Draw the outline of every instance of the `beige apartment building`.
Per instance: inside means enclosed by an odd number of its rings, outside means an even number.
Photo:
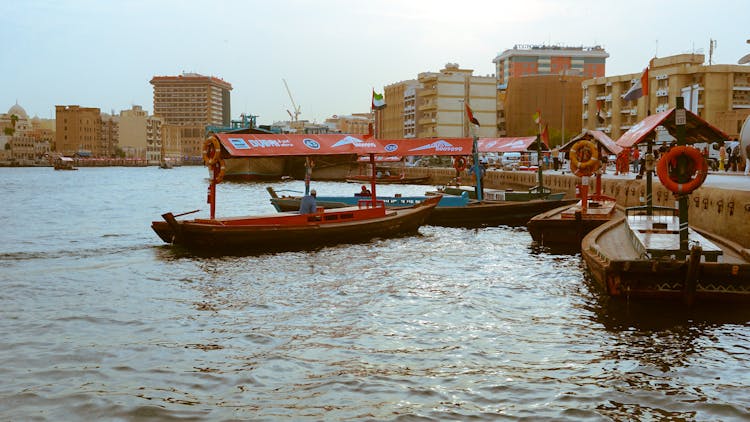
[[[635,124],[649,115],[666,110],[675,106],[677,97],[682,96],[685,100],[685,107],[725,132],[731,138],[738,137],[742,124],[750,113],[750,67],[739,65],[704,65],[705,58],[703,54],[683,54],[652,59],[649,65],[649,94],[633,101],[627,101],[621,98],[641,76],[642,72],[624,75],[597,78],[584,81],[582,85],[583,127],[600,130],[606,133],[613,139],[617,139]]]
[[[121,110],[119,120],[119,146],[127,158],[146,159],[148,144],[147,130],[148,112],[138,105],[134,105],[128,110]]]
[[[379,118],[376,124],[377,137],[388,139],[411,138],[416,137],[416,126],[417,100],[416,95],[419,84],[418,80],[413,79],[395,83],[384,87],[384,95],[386,102],[386,107],[376,113]]]
[[[177,76],[154,76],[150,82],[153,86],[154,94],[154,116],[162,118],[162,123],[182,127],[180,136],[183,155],[188,158],[197,159],[201,157],[201,150],[206,126],[229,126],[231,121],[230,92],[233,86],[219,78],[192,73],[184,73]]]
[[[102,126],[100,108],[81,107],[77,105],[56,105],[56,127],[55,142],[56,152],[69,156],[76,154],[84,156],[103,157],[104,152],[101,147],[101,132]]]
[[[112,158],[116,157],[119,144],[119,119],[117,116],[113,116],[103,113],[102,112],[101,119],[102,124],[100,144],[102,157],[108,157]]]
[[[373,113],[357,113],[349,115],[335,115],[330,118],[326,119],[325,124],[327,127],[329,132],[334,132],[356,134],[368,134],[373,121]]]

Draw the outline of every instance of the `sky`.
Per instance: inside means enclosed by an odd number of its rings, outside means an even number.
[[[750,51],[750,33],[746,20],[750,13],[749,0],[633,0],[625,1],[551,0],[495,1],[393,0],[266,0],[209,1],[181,0],[0,0],[0,70],[0,112],[5,112],[18,101],[31,117],[54,118],[55,105],[80,105],[117,113],[136,104],[153,113],[152,76],[175,76],[187,71],[218,77],[232,84],[231,111],[234,120],[242,113],[257,115],[259,125],[290,119],[287,110],[294,111],[284,83],[285,79],[302,119],[320,123],[330,116],[369,112],[372,90],[383,93],[383,86],[417,77],[420,72],[437,72],[450,62],[475,71],[475,75],[495,74],[493,58],[517,44],[601,45],[610,55],[606,62],[606,76],[641,72],[651,58],[694,52],[705,54],[708,62],[710,40],[716,40],[713,64],[733,64]]]

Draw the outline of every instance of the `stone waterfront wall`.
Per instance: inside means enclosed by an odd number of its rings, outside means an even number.
[[[733,241],[746,248],[750,248],[750,191],[741,191],[704,186],[693,192],[689,199],[689,220],[691,225]],[[602,179],[602,194],[615,198],[620,205],[628,207],[645,204],[646,188],[645,176],[643,180],[625,179]],[[485,177],[485,188],[502,188],[525,189],[537,184],[537,172],[489,171]],[[575,194],[576,177],[568,174],[543,174],[544,185],[551,188],[553,192],[566,191],[566,197],[573,198]],[[417,168],[407,168],[407,176],[430,176],[430,183],[437,185],[448,183],[455,175],[455,170],[451,168]],[[663,206],[676,206],[676,201],[672,193],[662,186],[654,174],[653,204]],[[590,192],[594,191],[594,178],[591,178]],[[472,179],[466,179],[465,184],[470,184]]]

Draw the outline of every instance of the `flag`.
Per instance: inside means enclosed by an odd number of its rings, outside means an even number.
[[[376,93],[373,89],[372,94],[372,109],[376,110],[380,110],[386,107],[386,103],[383,94]]]
[[[648,95],[649,91],[648,78],[649,78],[648,71],[648,67],[644,69],[644,70],[641,76],[622,97],[625,100],[630,101],[635,100],[645,95]]]
[[[541,120],[541,113],[539,109],[538,108],[536,112],[533,116],[533,119],[535,124],[540,124]]]
[[[606,116],[606,114],[602,108],[602,101],[598,101],[597,104],[597,111],[596,116],[598,120],[599,123],[604,123]]]
[[[544,144],[549,148],[549,137],[548,126],[549,125],[545,124],[544,128],[541,134],[541,139]]]
[[[479,121],[475,118],[472,111],[470,107],[466,102],[465,104],[466,112],[468,117],[468,121],[478,126],[480,125]]]

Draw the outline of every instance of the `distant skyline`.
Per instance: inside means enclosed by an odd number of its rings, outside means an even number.
[[[293,108],[282,79],[286,80],[303,119],[320,123],[332,115],[369,112],[372,88],[382,93],[382,87],[403,80],[416,79],[420,72],[437,72],[450,62],[474,70],[475,76],[495,73],[493,58],[517,44],[601,45],[610,55],[606,63],[606,76],[641,72],[651,58],[694,52],[705,54],[708,63],[710,39],[716,40],[713,64],[734,64],[750,51],[750,33],[744,32],[750,4],[747,0],[706,1],[584,1],[566,0],[484,1],[461,2],[436,0],[358,2],[344,1],[230,1],[200,2],[192,0],[134,1],[35,0],[29,1],[0,0],[0,34],[4,40],[0,59],[3,81],[0,93],[0,112],[5,112],[18,101],[31,117],[54,118],[55,105],[80,105],[117,113],[138,104],[153,114],[151,77],[193,72],[218,77],[232,84],[231,109],[233,120],[243,113],[258,115],[259,125],[287,119]]]

